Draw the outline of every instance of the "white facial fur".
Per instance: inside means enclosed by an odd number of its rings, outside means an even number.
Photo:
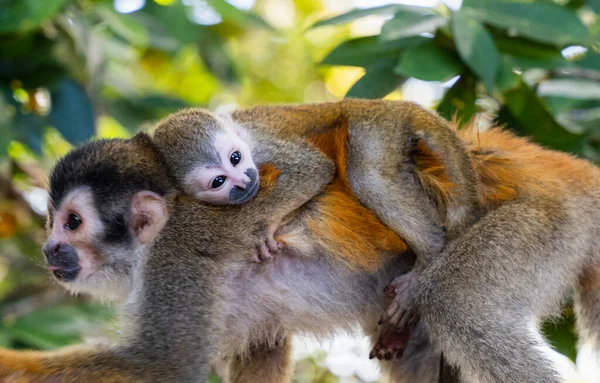
[[[45,246],[55,246],[62,243],[68,243],[76,249],[79,257],[79,263],[81,270],[77,278],[79,280],[85,280],[97,271],[100,261],[100,256],[90,240],[92,238],[97,238],[102,231],[102,225],[94,203],[92,194],[89,188],[82,187],[73,190],[65,197],[60,206],[56,207],[53,223]],[[71,213],[73,213],[80,217],[81,223],[79,227],[75,230],[70,230],[64,227]],[[53,270],[50,265],[48,269]]]
[[[146,252],[147,246],[158,234],[168,219],[168,215],[163,198],[151,192],[144,191],[134,194],[131,203],[131,222],[135,240],[129,247],[122,244],[108,244],[103,242],[104,225],[97,210],[91,190],[87,186],[71,190],[54,212],[54,218],[44,249],[49,265],[49,269],[56,274],[61,268],[74,269],[78,267],[79,271],[73,279],[60,281],[64,287],[75,293],[87,293],[102,300],[111,301],[121,301],[129,294],[132,281],[132,271]],[[76,256],[51,253],[57,246],[72,247]],[[73,229],[65,227],[72,213],[79,217],[81,222],[77,228]]]
[[[219,154],[221,165],[207,164],[199,164],[190,171],[185,180],[186,191],[202,201],[218,204],[228,204],[237,202],[231,200],[232,189],[237,188],[246,190],[250,186],[254,184],[253,180],[247,174],[248,169],[253,169],[256,175],[256,182],[258,183],[257,168],[252,158],[252,152],[250,136],[246,130],[234,122],[229,117],[225,117],[220,120],[223,129],[216,134],[213,143],[213,149]],[[232,164],[231,157],[237,151],[241,156],[240,163]],[[216,177],[225,177],[225,181],[218,187],[214,187],[213,183]]]

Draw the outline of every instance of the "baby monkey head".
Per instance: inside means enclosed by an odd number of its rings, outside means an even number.
[[[154,141],[166,160],[169,168],[176,179],[185,192],[203,201],[216,204],[239,204],[247,202],[255,196],[259,187],[259,179],[257,167],[252,158],[252,142],[249,132],[231,119],[228,115],[218,116],[201,109],[188,109],[175,114],[159,123],[154,136]]]
[[[129,140],[103,140],[89,143],[73,150],[58,162],[51,174],[48,225],[48,238],[43,250],[49,269],[57,280],[74,292],[86,292],[103,299],[122,299],[129,291],[132,279],[132,271],[144,251],[162,229],[168,218],[164,196],[170,188],[166,166],[147,135],[140,134]]]

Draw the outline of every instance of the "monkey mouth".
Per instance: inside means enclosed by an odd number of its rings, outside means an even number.
[[[49,265],[48,268],[53,274],[56,279],[62,282],[71,282],[75,280],[81,270],[81,266],[77,265],[73,267],[65,267],[61,266]]]
[[[250,200],[255,196],[258,191],[259,187],[259,182],[257,179],[257,181],[250,185],[250,186],[247,190],[247,192],[239,198],[235,200],[235,203],[238,204],[244,203]]]

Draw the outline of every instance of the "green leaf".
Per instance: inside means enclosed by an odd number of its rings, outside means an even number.
[[[168,33],[182,44],[191,44],[197,42],[203,28],[193,23],[188,16],[188,8],[182,2],[178,1],[166,6],[160,5],[153,1],[147,2],[142,11],[149,13],[155,21],[161,24]]]
[[[83,333],[90,331],[93,327],[93,321],[104,319],[109,315],[106,311],[98,310],[92,310],[86,306],[64,305],[44,308],[27,315],[19,318],[12,326],[7,328],[7,330],[11,336],[31,347],[41,349],[51,349],[74,343],[80,340]]]
[[[63,6],[68,0],[15,0],[9,2],[10,5],[3,5],[0,14],[0,34],[5,33],[24,33],[38,28],[41,23],[57,15],[61,10]],[[8,2],[4,1],[5,4]]]
[[[424,13],[418,13],[407,11],[399,11],[394,17],[383,25],[380,36],[380,40],[393,40],[422,34],[423,33],[433,33],[437,28],[446,24],[448,20],[447,19],[432,12]]]
[[[0,90],[6,105],[13,108],[13,115],[3,116],[5,118],[0,125],[4,132],[6,139],[14,139],[26,145],[36,153],[41,153],[41,148],[43,131],[47,123],[46,119],[36,114],[32,113],[23,114],[21,110],[22,107],[19,102],[14,99],[12,90],[6,86],[0,86]],[[0,151],[5,151],[7,146],[4,146]]]
[[[374,99],[383,97],[395,90],[405,79],[395,74],[393,69],[396,64],[396,60],[386,59],[382,59],[366,69],[366,74],[355,83],[345,96],[348,98],[361,98]]]
[[[575,333],[575,317],[572,308],[570,307],[565,310],[562,316],[558,322],[556,319],[543,323],[542,330],[554,348],[559,352],[574,361],[576,357],[576,349],[577,337]]]
[[[348,12],[344,14],[333,17],[328,19],[322,20],[314,24],[311,28],[315,28],[323,26],[341,24],[348,23],[357,19],[372,15],[386,15],[394,13],[403,7],[402,5],[395,4],[386,5],[372,8],[362,9],[355,9]]]
[[[575,99],[584,100],[600,100],[600,82],[569,78],[562,78],[558,79],[553,79],[542,82],[538,88],[538,93],[543,96],[564,96]]]
[[[576,14],[565,8],[550,2],[529,2],[523,3],[512,0],[465,0],[461,12],[467,13],[471,16],[497,27],[514,30],[523,36],[540,41],[552,44],[563,45],[571,43],[585,43],[588,38],[588,31]]]
[[[519,66],[512,57],[508,55],[503,55],[498,75],[496,79],[495,86],[500,91],[505,91],[512,88],[516,87],[520,82],[520,76],[516,74],[514,68]]]
[[[481,23],[471,17],[461,10],[454,13],[452,17],[453,38],[458,52],[462,59],[471,70],[480,78],[490,92],[491,91],[497,75],[499,66],[499,55],[491,35],[484,27]]]
[[[91,101],[85,89],[78,83],[71,79],[67,78],[60,82],[55,90],[51,91],[52,108],[48,118],[50,124],[56,127],[66,140],[73,144],[79,144],[86,141],[95,134],[95,115]]]
[[[8,145],[13,138],[13,130],[11,126],[11,118],[9,110],[10,110],[11,106],[6,99],[7,97],[11,97],[12,93],[11,89],[7,87],[0,86],[0,161],[5,157],[7,153],[7,149]]]
[[[597,71],[600,71],[600,54],[588,51],[585,57],[572,63],[574,66],[581,68],[589,69]]]
[[[238,82],[239,78],[233,59],[222,42],[218,34],[207,28],[204,34],[202,35],[198,44],[198,51],[211,73],[220,80],[230,83]]]
[[[12,130],[15,134],[15,139],[25,144],[36,153],[41,153],[41,148],[43,131],[47,124],[46,119],[32,113],[24,114],[17,112],[13,117],[11,122]]]
[[[533,68],[540,68],[549,69],[568,65],[569,63],[562,54],[560,49],[553,45],[536,42],[522,38],[514,37],[499,36],[495,38],[495,42],[498,49],[505,57],[509,56],[514,66],[522,70]]]
[[[600,14],[600,0],[587,0],[586,3],[588,5],[598,14]]]
[[[35,32],[29,39],[18,38],[14,40],[11,38],[4,40],[0,44],[0,81],[8,83],[17,78],[22,84],[24,88],[30,88],[47,87],[58,81],[64,74],[66,70],[63,65],[56,61],[53,51],[56,47],[55,42]]]
[[[518,126],[510,126],[515,130],[522,135],[531,137],[537,142],[552,148],[562,150],[568,152],[578,152],[581,148],[583,141],[583,136],[574,134],[567,131],[556,121],[550,112],[543,103],[542,99],[522,81],[519,86],[503,93],[505,104],[512,115],[519,124]]]
[[[252,25],[267,29],[272,31],[274,29],[267,22],[258,15],[243,11],[228,3],[222,0],[208,0],[208,4],[227,21],[240,26],[248,25]]]
[[[477,111],[476,102],[476,79],[465,74],[463,74],[459,80],[447,91],[437,108],[438,113],[450,121],[455,115],[460,125],[470,121]]]
[[[445,81],[457,75],[463,67],[461,62],[454,52],[445,49],[432,42],[405,49],[401,56],[400,61],[394,69],[394,73],[408,77],[413,77],[427,81]]]
[[[391,41],[381,42],[374,36],[370,36],[349,40],[340,44],[322,60],[322,64],[366,67],[373,64],[380,59],[398,59],[403,49],[425,43],[432,39],[419,36],[410,37]]]
[[[122,14],[115,12],[113,8],[102,4],[100,4],[94,8],[95,11],[114,33],[136,47],[146,48],[149,42],[148,35],[146,28],[130,15]]]
[[[113,100],[111,99],[104,99],[103,101],[109,115],[115,119],[122,125],[129,130],[133,132],[137,130],[141,124],[146,121],[157,120],[171,113],[183,108],[191,106],[182,100],[157,94],[138,98]]]

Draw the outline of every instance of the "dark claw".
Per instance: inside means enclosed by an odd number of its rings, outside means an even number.
[[[392,298],[393,298],[397,295],[396,292],[395,288],[392,283],[389,283],[384,289],[384,293],[387,297]]]

